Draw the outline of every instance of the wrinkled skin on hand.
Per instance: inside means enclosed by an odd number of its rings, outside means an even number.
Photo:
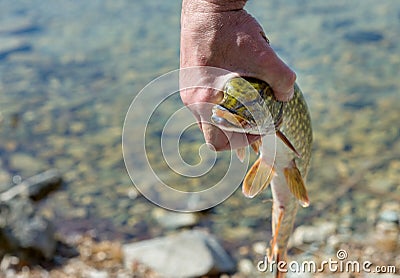
[[[183,0],[181,20],[181,45],[180,64],[181,68],[197,66],[210,66],[225,69],[243,76],[259,78],[270,84],[278,100],[288,101],[293,95],[293,87],[296,77],[295,73],[280,59],[270,46],[262,28],[254,18],[243,9],[246,1],[236,0]],[[199,88],[181,90],[181,97],[184,104],[188,106],[195,116],[204,135],[206,142],[214,147],[217,151],[242,147],[258,139],[258,136],[232,132],[223,131],[213,125],[210,121],[212,105],[203,105],[197,103],[218,103],[223,99],[222,86],[219,90]],[[207,71],[199,71],[194,78],[207,80],[212,78]],[[190,77],[182,76],[180,82],[182,89],[182,84],[189,84]]]

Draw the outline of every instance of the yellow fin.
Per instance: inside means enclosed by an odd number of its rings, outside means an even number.
[[[273,237],[272,238],[270,242],[270,246],[267,250],[267,256],[269,261],[274,261],[278,263],[282,261],[286,261],[286,248],[287,247],[283,248],[277,245],[278,239],[279,234],[281,226],[282,225],[285,212],[283,208],[279,208],[279,213],[277,218],[273,217],[272,224]],[[285,272],[281,272],[276,266],[274,270],[275,274],[275,278],[284,278],[285,276]],[[274,213],[273,214],[275,217]]]
[[[274,260],[272,259],[277,259],[278,255],[278,251],[277,243],[279,232],[283,218],[284,214],[284,210],[282,209],[280,209],[278,219],[277,218],[275,222],[273,219],[272,223],[273,237],[270,243],[270,247],[268,256],[270,261]]]
[[[258,154],[261,146],[262,144],[261,139],[260,139],[256,141],[251,144],[252,149]]]
[[[239,160],[243,163],[244,160],[246,155],[246,149],[247,148],[244,147],[236,149],[236,154]]]
[[[269,165],[268,165],[259,157],[248,172],[243,182],[242,191],[245,196],[249,198],[253,198],[258,194],[264,189],[266,188],[271,181],[274,173],[274,169]]]
[[[284,175],[285,177],[290,190],[295,197],[300,203],[300,205],[304,207],[308,207],[309,205],[309,200],[306,188],[302,177],[300,172],[296,166],[293,160],[293,164],[292,166],[288,168],[284,168]]]

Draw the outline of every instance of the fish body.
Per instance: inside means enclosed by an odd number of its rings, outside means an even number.
[[[294,225],[295,218],[299,204],[305,207],[309,205],[308,195],[305,186],[305,182],[307,175],[311,156],[312,134],[311,120],[308,108],[300,88],[295,84],[293,98],[287,102],[282,102],[275,99],[272,89],[266,82],[257,79],[236,77],[231,79],[226,83],[223,91],[224,95],[222,102],[213,108],[212,121],[223,130],[241,132],[261,135],[261,140],[252,144],[253,149],[259,153],[259,157],[248,172],[243,182],[242,190],[245,196],[251,198],[257,195],[270,184],[273,198],[272,225],[273,237],[271,241],[269,252],[269,259],[276,262],[285,260],[287,244]],[[243,160],[245,152],[241,148],[237,152],[239,159]],[[277,277],[283,277],[284,273],[277,271]]]

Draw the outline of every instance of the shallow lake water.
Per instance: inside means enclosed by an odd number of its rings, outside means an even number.
[[[62,189],[54,193],[41,203],[41,213],[54,220],[63,235],[95,229],[99,238],[127,240],[148,238],[166,233],[151,215],[156,206],[138,195],[125,169],[121,147],[121,137],[124,118],[130,103],[141,89],[156,77],[179,67],[179,31],[180,1],[0,1],[0,184],[9,184],[17,175],[23,179],[52,167],[61,170],[65,182]],[[311,207],[299,211],[296,224],[311,224],[326,221],[348,226],[354,235],[363,235],[373,227],[381,207],[387,202],[400,202],[400,134],[399,130],[400,84],[400,2],[394,0],[374,1],[284,1],[249,1],[246,7],[261,23],[275,50],[296,71],[299,83],[306,97],[313,120],[314,137],[313,156],[307,185],[311,202]],[[245,199],[238,189],[229,199],[206,213],[198,225],[216,233],[233,254],[241,246],[270,239],[270,213],[269,192],[252,200]],[[183,156],[194,164],[203,139],[199,130],[192,128],[182,143]],[[149,127],[150,145],[157,145],[161,122],[154,120]],[[160,167],[157,151],[149,147],[149,156],[156,167]],[[179,98],[172,98],[169,110],[182,108]],[[205,181],[193,180],[192,188],[198,187]],[[175,180],[179,189],[179,177]],[[219,179],[216,172],[212,178]]]

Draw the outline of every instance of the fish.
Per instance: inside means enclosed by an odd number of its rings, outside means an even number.
[[[313,136],[311,119],[309,109],[302,93],[297,83],[294,84],[294,95],[289,101],[285,102],[277,100],[271,87],[268,83],[258,79],[240,76],[229,79],[225,84],[223,90],[223,98],[221,102],[213,106],[211,119],[214,124],[223,130],[260,135],[260,139],[250,145],[259,156],[247,173],[242,183],[242,193],[249,198],[254,198],[270,185],[272,193],[272,237],[266,256],[270,262],[286,261],[288,241],[293,229],[295,219],[299,205],[303,207],[308,207],[310,202],[305,184],[310,164]],[[239,159],[243,162],[246,153],[245,148],[240,148],[235,151]],[[276,269],[276,277],[284,277],[286,272]]]

